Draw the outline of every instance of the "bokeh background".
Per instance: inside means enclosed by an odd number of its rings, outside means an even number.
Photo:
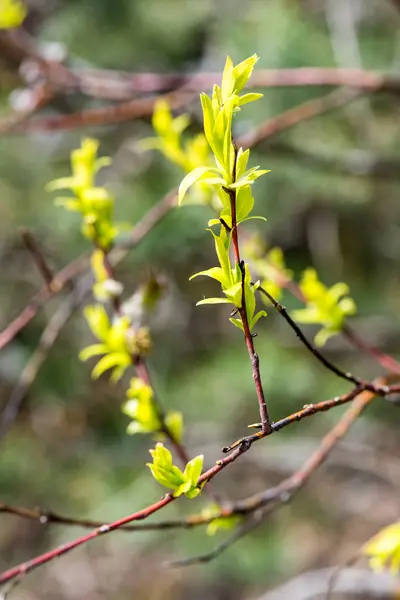
[[[293,503],[276,511],[259,528],[209,564],[185,569],[165,569],[164,561],[207,551],[224,538],[224,532],[211,539],[204,530],[133,534],[113,533],[84,547],[28,576],[13,594],[20,599],[215,599],[255,598],[298,573],[344,561],[379,528],[397,518],[400,481],[399,409],[378,400]],[[399,348],[400,154],[400,106],[398,94],[362,95],[348,106],[303,123],[271,139],[254,152],[252,162],[272,171],[254,186],[258,213],[268,217],[268,222],[250,226],[270,245],[281,245],[296,279],[309,264],[316,267],[327,285],[346,280],[360,310],[351,323],[372,343],[395,355]],[[221,71],[228,52],[236,63],[255,52],[260,56],[259,68],[318,67],[353,67],[398,73],[400,64],[399,4],[393,0],[218,0],[30,0],[27,28],[45,52],[67,51],[69,66],[159,73]],[[126,436],[127,419],[120,411],[125,385],[110,386],[105,379],[92,383],[89,366],[78,361],[78,351],[92,339],[79,312],[62,332],[30,391],[12,428],[0,445],[0,501],[31,507],[38,506],[72,516],[112,520],[154,501],[162,492],[145,467],[151,439]],[[258,419],[249,360],[239,332],[227,322],[226,308],[195,307],[196,301],[214,287],[211,281],[187,282],[190,274],[213,265],[213,247],[205,227],[211,213],[205,207],[190,207],[172,212],[117,269],[128,295],[152,273],[160,273],[168,286],[159,307],[150,320],[155,345],[149,364],[163,406],[182,410],[186,425],[185,439],[191,455],[204,451],[206,464],[217,460],[222,446],[246,432],[246,425]],[[113,157],[113,165],[100,177],[117,194],[117,219],[134,223],[169,190],[180,183],[181,172],[154,152],[140,153],[136,142],[152,134],[150,122],[146,118],[104,127],[0,136],[0,322],[3,329],[43,284],[19,235],[20,226],[30,227],[53,268],[58,270],[89,247],[80,235],[77,216],[55,207],[44,183],[69,171],[69,154],[88,133],[100,139],[102,153]],[[310,403],[342,393],[349,388],[315,362],[273,311],[259,327],[257,343],[270,410],[274,421]],[[338,409],[290,427],[259,445],[215,480],[215,488],[224,498],[239,498],[275,484],[301,465],[342,412]],[[80,529],[43,525],[0,514],[0,570],[79,535]],[[61,301],[54,298],[0,355],[0,406],[5,406],[44,328]],[[264,99],[248,107],[236,126],[239,134],[299,103],[329,91],[323,88],[266,88]],[[382,371],[371,359],[354,351],[344,339],[336,338],[326,346],[331,359],[369,379]],[[0,100],[3,117],[24,97],[14,91],[22,86],[17,62],[0,55]],[[54,99],[42,115],[66,114],[103,104],[76,93]],[[201,500],[180,502],[164,511],[163,518],[201,509]],[[190,103],[194,132],[199,126],[199,105]],[[290,309],[300,305],[289,294],[283,300]]]

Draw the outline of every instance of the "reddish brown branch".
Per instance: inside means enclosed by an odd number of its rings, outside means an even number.
[[[251,333],[247,315],[245,291],[245,265],[241,262],[240,254],[236,213],[236,191],[226,188],[226,192],[228,193],[230,200],[232,227],[231,231],[235,262],[240,269],[242,274],[242,283],[241,306],[238,310],[242,321],[245,340],[252,367],[252,371],[260,413],[262,434],[266,435],[271,432],[271,424],[262,383],[259,365],[259,357],[255,350],[253,338]],[[237,149],[234,143],[235,151],[235,164],[232,175],[232,181],[236,182],[236,165]]]

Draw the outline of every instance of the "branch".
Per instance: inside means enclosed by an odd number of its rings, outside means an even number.
[[[40,131],[43,132],[62,131],[84,127],[92,127],[98,125],[105,125],[114,124],[141,118],[150,117],[153,113],[155,102],[159,99],[157,97],[133,100],[120,103],[114,106],[87,109],[71,114],[25,119],[21,122],[17,122],[13,119],[3,119],[0,123],[0,134],[22,134]],[[173,108],[177,109],[187,104],[193,98],[193,92],[181,89],[166,95],[163,97],[169,104]]]
[[[291,317],[284,306],[275,300],[269,292],[260,286],[256,289],[262,294],[267,297],[277,311],[286,321],[296,334],[299,339],[318,361],[322,364],[329,370],[335,374],[340,378],[344,379],[353,383],[360,388],[365,389],[369,389],[369,384],[348,372],[345,372],[329,361],[305,336],[301,329]],[[376,387],[373,392],[377,393]],[[383,395],[386,390],[382,390]]]
[[[68,87],[69,91],[78,91],[89,96],[111,100],[122,100],[127,99],[138,93],[155,93],[169,91],[183,85],[194,91],[199,92],[211,87],[220,77],[220,73],[192,73],[188,74],[176,73],[163,74],[151,73],[130,73],[126,72],[95,69],[71,69],[76,82]],[[387,91],[396,93],[400,91],[400,78],[395,74],[390,75],[361,69],[349,69],[300,67],[302,68],[270,69],[259,70],[253,73],[247,88],[306,87],[330,87],[345,86],[367,91]]]
[[[328,94],[304,102],[268,120],[247,134],[243,135],[240,141],[240,145],[246,148],[254,148],[267,139],[302,122],[331,111],[343,107],[360,96],[361,92],[357,89],[341,88]]]
[[[353,346],[362,351],[370,356],[386,370],[391,371],[396,374],[400,374],[400,363],[392,357],[379,349],[371,345],[357,333],[346,323],[341,332]],[[280,286],[287,289],[302,302],[306,302],[304,296],[298,284],[290,279],[275,265],[269,265],[275,270],[280,282]]]
[[[51,290],[51,286],[53,282],[54,278],[53,272],[47,263],[46,259],[43,254],[39,246],[31,232],[28,228],[25,227],[20,229],[20,234],[23,241],[27,249],[30,253],[35,264],[44,281],[46,282],[46,287]]]

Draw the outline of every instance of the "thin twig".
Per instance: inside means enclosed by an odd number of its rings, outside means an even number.
[[[172,561],[166,563],[166,567],[182,567],[191,566],[197,564],[204,564],[210,562],[219,556],[228,549],[240,539],[255,529],[261,522],[264,517],[266,512],[270,512],[269,507],[266,509],[261,509],[256,511],[241,524],[242,525],[237,526],[233,533],[226,539],[210,551],[206,553],[199,555]]]
[[[400,374],[400,363],[392,357],[383,352],[366,341],[351,327],[346,323],[343,329],[343,334],[353,346],[366,353],[376,360],[382,367],[389,371]]]
[[[79,519],[68,517],[49,511],[37,508],[33,509],[29,509],[24,507],[12,506],[5,503],[0,503],[0,513],[8,514],[34,521],[38,521],[44,525],[53,524],[67,526],[74,526],[92,529],[103,527],[105,521],[99,521],[87,519]],[[210,523],[217,518],[223,518],[220,514],[209,516],[200,515],[192,515],[184,519],[168,520],[160,522],[135,524],[136,525],[127,525],[120,528],[120,531],[127,532],[184,529],[192,528]]]
[[[166,415],[161,403],[155,390],[145,358],[141,355],[135,355],[137,354],[131,356],[132,363],[135,367],[139,378],[148,386],[153,390],[153,401],[156,408],[161,425],[161,433],[165,434],[177,452],[180,460],[185,466],[189,461],[189,457],[183,445],[173,434],[166,421]],[[104,264],[108,277],[112,280],[117,280],[114,269],[110,261],[110,251],[104,253]],[[122,314],[120,298],[115,296],[113,299],[113,305],[115,314],[121,316]]]
[[[228,195],[230,200],[231,214],[231,232],[234,255],[235,262],[240,269],[242,276],[242,284],[241,305],[238,310],[242,321],[245,340],[248,352],[252,365],[253,379],[255,384],[257,399],[258,401],[263,434],[269,434],[271,431],[271,424],[262,383],[259,365],[259,357],[255,350],[253,338],[251,333],[247,315],[245,291],[245,266],[240,257],[240,253],[236,212],[236,203],[237,197],[236,190],[226,188],[225,191]],[[232,175],[232,182],[236,182],[236,169],[237,147],[233,140],[232,141],[234,148],[234,165]]]
[[[260,285],[257,289],[262,294],[267,297],[277,311],[286,321],[296,334],[299,339],[318,361],[322,363],[326,368],[341,378],[353,383],[357,386],[364,386],[365,382],[348,372],[345,372],[329,361],[305,336],[301,329],[288,313],[286,308],[279,302],[275,300],[269,292]]]
[[[54,276],[52,270],[49,266],[39,246],[31,232],[28,228],[25,227],[20,229],[20,234],[23,241],[26,247],[30,253],[42,277],[46,283],[46,286],[49,290],[54,280]]]

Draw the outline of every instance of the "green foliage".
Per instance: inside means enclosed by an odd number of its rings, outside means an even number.
[[[195,184],[207,185],[211,187],[219,199],[221,208],[219,218],[210,220],[209,225],[221,224],[219,236],[210,230],[214,238],[216,251],[220,266],[197,273],[191,278],[201,275],[208,276],[218,281],[226,297],[202,299],[197,305],[225,303],[231,304],[237,309],[241,309],[245,301],[247,319],[251,331],[261,316],[266,316],[265,311],[256,312],[255,291],[258,285],[252,286],[248,264],[231,266],[230,247],[232,239],[232,227],[246,220],[253,209],[254,201],[251,190],[252,184],[262,175],[267,172],[256,167],[247,169],[250,151],[240,148],[236,151],[232,138],[232,118],[242,105],[260,98],[261,94],[251,94],[239,95],[251,74],[258,57],[254,55],[235,67],[228,56],[223,74],[221,87],[214,85],[212,99],[205,94],[201,95],[205,136],[213,153],[217,168],[202,165],[192,170],[182,181],[179,188],[179,203],[181,204],[188,190]],[[240,329],[244,329],[241,318],[230,317],[231,322]],[[235,211],[235,222],[232,215],[233,207]]]
[[[84,311],[85,317],[91,330],[101,343],[88,346],[80,352],[80,359],[84,361],[95,356],[103,355],[92,371],[92,377],[96,379],[107,370],[112,370],[111,381],[118,381],[128,367],[132,364],[134,357],[144,353],[150,349],[150,339],[146,327],[133,332],[129,318],[125,316],[117,316],[111,324],[103,305],[86,306]]]
[[[152,388],[146,384],[139,378],[133,378],[130,382],[130,386],[126,394],[128,399],[124,404],[122,408],[123,412],[133,420],[126,429],[128,434],[143,433],[154,433],[159,432],[162,428],[162,422],[154,402],[154,398]]]
[[[99,144],[97,140],[91,139],[84,139],[80,148],[71,152],[71,162],[72,176],[60,178],[50,182],[47,186],[47,191],[53,191],[66,189],[71,191],[75,196],[71,197],[57,197],[55,203],[69,211],[75,211],[82,214],[82,232],[85,237],[91,240],[104,250],[108,250],[121,229],[113,223],[114,199],[107,189],[95,185],[95,176],[101,168],[110,164],[109,157],[97,158],[97,153]]]
[[[369,558],[370,567],[374,570],[379,572],[388,567],[393,575],[399,574],[400,568],[400,521],[388,526],[383,529],[363,546],[362,553]]]
[[[18,0],[0,0],[0,29],[8,29],[15,28],[21,25],[26,16],[27,12],[24,4]]]
[[[293,311],[293,318],[302,323],[322,325],[323,328],[319,331],[315,337],[315,343],[322,347],[328,339],[334,335],[340,332],[343,327],[346,317],[356,314],[356,305],[352,298],[348,297],[349,287],[346,283],[338,283],[329,288],[319,281],[317,273],[314,268],[309,268],[303,274],[300,284],[300,288],[305,300],[305,308]]]
[[[201,491],[202,486],[198,487],[198,482],[203,466],[203,455],[196,456],[195,458],[188,462],[183,473],[177,466],[173,465],[171,452],[161,443],[157,443],[155,449],[150,450],[153,459],[153,463],[146,463],[150,469],[154,478],[162,485],[172,490],[175,498],[184,494],[190,499],[195,498]]]
[[[216,267],[194,274],[190,279],[201,275],[210,277],[220,282],[222,290],[226,297],[219,297],[203,299],[196,305],[229,303],[237,308],[241,308],[243,303],[243,289],[244,291],[247,316],[251,332],[257,322],[262,316],[266,316],[266,312],[262,310],[256,313],[255,291],[259,284],[252,286],[250,272],[247,264],[244,265],[244,278],[239,265],[231,266],[229,249],[231,242],[231,232],[229,232],[222,225],[218,236],[211,230],[215,243],[216,253],[220,263],[220,267]],[[243,324],[240,318],[231,317],[230,320],[234,325],[243,330]]]
[[[240,110],[240,106],[247,103],[261,98],[263,94],[246,94],[240,97],[239,95],[251,74],[258,57],[255,55],[234,67],[230,58],[227,59],[222,79],[222,86],[215,85],[213,91],[212,98],[203,93],[200,97],[202,106],[205,136],[214,155],[217,168],[211,168],[207,165],[199,166],[187,175],[181,183],[179,190],[179,203],[181,204],[188,189],[196,183],[205,183],[211,186],[218,195],[228,217],[230,209],[228,189],[237,190],[248,187],[259,177],[269,171],[261,171],[256,167],[246,170],[249,154],[249,150],[236,152],[232,140],[232,119],[234,114]],[[241,203],[238,199],[238,206],[243,205],[250,207],[247,213],[252,209],[251,193],[249,188],[243,196]]]
[[[151,387],[145,383],[139,378],[132,378],[130,382],[130,386],[126,393],[127,401],[123,404],[122,411],[133,420],[128,426],[127,433],[131,435],[138,433],[149,433],[158,434],[158,438],[163,437],[163,422],[159,411],[155,403],[153,391]],[[167,428],[175,441],[179,443],[182,438],[183,421],[181,413],[173,411],[167,414],[164,420]]]
[[[221,508],[218,504],[212,504],[204,509],[201,514],[205,518],[211,518],[215,516],[217,517],[212,521],[208,524],[207,531],[207,535],[213,536],[220,530],[227,530],[229,531],[233,529],[242,521],[242,517],[237,515],[233,515],[225,517],[216,516],[220,514]]]
[[[140,147],[145,150],[152,149],[159,150],[168,160],[182,168],[187,174],[201,165],[212,165],[212,159],[209,147],[205,136],[201,133],[191,138],[183,140],[182,135],[184,131],[188,126],[190,122],[190,118],[188,114],[183,114],[174,119],[172,116],[168,103],[163,99],[159,99],[155,105],[152,121],[153,128],[157,134],[157,137],[148,138],[140,142]],[[193,203],[206,204],[215,204],[215,196],[212,192],[209,187],[203,184],[190,194],[190,201]]]
[[[246,255],[250,257],[252,267],[261,279],[261,286],[269,292],[275,299],[279,300],[282,295],[282,289],[287,281],[291,280],[293,275],[292,271],[286,268],[284,256],[282,249],[278,247],[273,247],[267,251],[263,242],[258,236],[251,236],[245,241],[244,248]],[[267,305],[270,302],[262,295],[261,298]]]

